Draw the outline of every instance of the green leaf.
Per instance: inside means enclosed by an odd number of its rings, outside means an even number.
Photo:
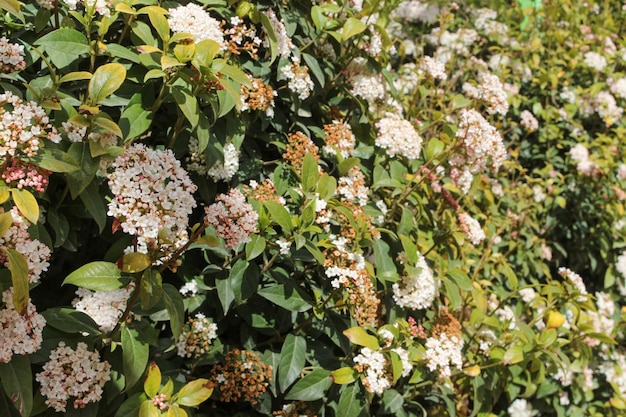
[[[150,21],[152,25],[161,39],[166,42],[170,37],[170,28],[167,20],[163,14],[167,14],[167,10],[157,6],[147,6],[140,9],[137,13],[147,13]]]
[[[523,346],[515,345],[508,348],[504,356],[503,361],[506,364],[515,364],[524,361],[524,355]]]
[[[188,417],[188,415],[186,411],[177,404],[176,403],[171,405],[168,409],[167,413],[167,417]]]
[[[230,78],[237,83],[243,85],[250,87],[251,85],[250,78],[246,74],[238,68],[232,65],[228,65],[226,60],[220,59],[213,61],[213,68],[219,68],[219,71],[215,71]]]
[[[13,404],[23,417],[28,417],[31,413],[33,402],[32,376],[30,360],[28,356],[18,355],[13,355],[10,362],[6,363],[0,362],[0,380],[5,393],[11,400]]]
[[[96,291],[107,291],[116,290],[128,285],[129,279],[121,277],[121,272],[117,266],[113,263],[101,261],[95,261],[82,266],[66,277],[62,285],[70,284]]]
[[[324,87],[325,83],[325,78],[324,73],[321,68],[318,61],[313,56],[306,53],[302,53],[302,57],[304,61],[315,77],[322,88]]]
[[[150,401],[146,401],[146,394],[139,392],[129,396],[121,405],[117,410],[114,417],[121,417],[138,416],[140,412],[141,405],[145,402],[151,403]]]
[[[102,131],[113,134],[122,139],[123,134],[120,128],[117,123],[110,119],[104,116],[104,113],[101,113],[93,118],[94,125],[102,130]]]
[[[193,128],[198,124],[199,116],[199,110],[198,103],[196,98],[189,90],[182,88],[172,88],[172,94],[175,100],[186,119],[187,119]]]
[[[24,255],[11,248],[5,247],[1,247],[0,249],[5,252],[8,263],[8,268],[11,272],[11,276],[13,289],[13,303],[16,310],[20,315],[25,312],[29,302],[29,289],[28,264]]]
[[[20,13],[20,5],[18,1],[19,0],[0,0],[0,8],[1,8],[14,14],[15,15],[19,15]]]
[[[148,371],[144,383],[144,391],[148,398],[152,398],[157,394],[161,384],[161,373],[159,368],[155,362],[151,362],[148,367]]]
[[[343,331],[343,334],[354,344],[370,348],[372,350],[378,350],[380,346],[376,337],[366,332],[363,328],[359,327],[353,327]]]
[[[302,170],[302,175],[301,180],[304,192],[312,191],[315,189],[319,176],[319,172],[317,159],[310,153],[307,153],[303,159]]]
[[[296,382],[295,384],[287,394],[285,398],[288,400],[313,401],[324,398],[328,389],[332,384],[332,380],[330,377],[331,372],[324,369],[319,368],[314,370],[303,378]]]
[[[41,313],[46,320],[46,324],[67,333],[87,333],[91,335],[99,335],[101,332],[97,323],[88,315],[71,308],[56,307],[45,310]]]
[[[36,199],[33,194],[29,191],[24,189],[15,189],[11,189],[11,195],[14,202],[17,207],[22,215],[33,224],[37,224],[39,217],[39,207]]]
[[[444,149],[445,145],[443,142],[436,138],[431,138],[428,143],[425,154],[426,158],[428,161],[432,160],[435,156],[439,155]]]
[[[246,244],[246,260],[250,261],[254,259],[264,252],[266,245],[266,241],[264,237],[260,235],[256,234],[251,236],[251,241]]]
[[[66,153],[57,149],[41,149],[35,159],[36,166],[54,172],[73,172],[79,170],[80,168],[79,164]]]
[[[159,410],[156,405],[154,405],[151,399],[142,402],[139,411],[138,417],[160,417],[161,415],[160,411]]]
[[[365,399],[358,385],[354,384],[345,387],[345,388],[341,394],[337,408],[341,411],[341,417],[358,417],[365,406]]]
[[[213,391],[213,388],[207,388],[208,380],[200,378],[186,384],[178,393],[176,397],[176,403],[185,406],[193,407],[198,405],[207,400],[211,395]]]
[[[306,348],[307,344],[304,338],[292,334],[288,334],[283,344],[280,355],[278,370],[278,378],[281,391],[285,392],[290,385],[300,376],[305,364]]]
[[[142,309],[147,310],[154,306],[161,298],[163,293],[162,277],[158,270],[148,269],[143,272],[140,287],[140,300]]]
[[[137,330],[123,325],[121,332],[121,340],[123,353],[122,357],[124,374],[126,383],[125,390],[127,391],[134,386],[136,382],[140,379],[144,372],[148,361],[149,352],[149,348],[148,344],[138,339],[138,334]]]
[[[9,402],[9,399],[2,388],[2,384],[0,382],[0,415],[7,417],[22,417],[15,407],[13,403]]]
[[[382,400],[383,410],[385,414],[395,414],[402,409],[404,403],[404,399],[402,395],[397,391],[393,389],[388,389],[384,392]]]
[[[367,29],[367,25],[356,18],[350,16],[344,24],[342,31],[342,38],[344,41],[352,37],[361,33]]]
[[[92,181],[79,196],[83,204],[98,226],[99,230],[101,234],[106,224],[107,216],[107,208],[105,203],[103,194],[100,193],[98,183],[94,181]]]
[[[71,144],[67,154],[80,165],[80,169],[66,174],[67,181],[72,199],[76,199],[89,185],[95,177],[99,164],[91,155],[89,144],[84,142],[79,142]]]
[[[289,311],[303,312],[308,310],[312,307],[310,303],[303,299],[295,286],[289,286],[281,284],[273,285],[262,289],[257,292],[258,295],[279,306]]]
[[[464,291],[470,291],[474,288],[471,280],[465,272],[455,268],[447,271],[446,275],[454,280],[460,289]]]
[[[94,73],[88,85],[88,103],[95,105],[119,89],[125,80],[126,76],[126,70],[124,66],[118,63],[109,63],[98,67]]]
[[[262,203],[268,210],[270,214],[272,219],[283,229],[284,234],[288,235],[292,232],[292,227],[291,216],[288,211],[283,205],[275,201],[267,200]]]
[[[174,339],[177,340],[182,330],[184,319],[184,306],[181,294],[173,285],[167,283],[163,285],[163,297],[170,321],[170,325]]]
[[[357,158],[351,157],[349,158],[343,159],[339,164],[338,168],[341,176],[345,176],[349,174],[349,172],[353,167],[357,166],[361,159]]]
[[[455,309],[461,307],[463,303],[463,300],[458,286],[453,280],[447,279],[443,280],[447,295],[450,301],[452,308]]]
[[[129,252],[131,253],[124,254],[117,264],[118,266],[123,272],[132,274],[146,270],[151,264],[151,260],[148,254],[137,252]]]
[[[263,28],[264,29],[270,44],[270,51],[271,55],[269,64],[273,63],[277,56],[278,52],[278,39],[275,31],[272,24],[267,16],[263,13],[259,13],[259,17],[261,21]]]
[[[67,239],[69,234],[70,228],[67,218],[54,207],[49,207],[47,214],[47,221],[52,227],[55,234],[55,239],[54,248],[59,247],[63,245]]]
[[[51,61],[59,68],[64,68],[84,54],[89,54],[89,44],[87,39],[84,34],[74,29],[68,28],[60,28],[49,33],[36,40],[33,44],[44,47]]]
[[[120,118],[119,124],[122,131],[124,140],[127,142],[141,135],[147,131],[152,123],[153,113],[149,110],[144,109],[141,103],[134,103],[125,108]]]
[[[390,255],[390,247],[383,239],[375,239],[373,242],[372,247],[374,251],[374,256],[376,271],[376,277],[380,280],[385,280],[389,278],[393,278],[399,276],[394,262]]]

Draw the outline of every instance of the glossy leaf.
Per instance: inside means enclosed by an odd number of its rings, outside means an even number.
[[[18,410],[23,417],[30,416],[33,405],[33,388],[31,366],[30,360],[28,356],[18,355],[14,355],[8,363],[0,362],[0,380],[3,390],[12,402],[14,407]]]
[[[266,242],[264,237],[256,234],[251,236],[251,241],[246,244],[246,260],[250,261],[254,259],[264,252],[266,246]]]
[[[95,291],[107,291],[116,290],[121,288],[128,284],[129,280],[121,277],[121,272],[114,263],[99,261],[95,261],[82,266],[67,276],[63,282],[63,285],[71,284],[80,287],[89,289]]]
[[[5,247],[0,247],[0,250],[4,251],[8,264],[8,269],[10,270],[13,290],[13,304],[17,312],[21,314],[25,312],[29,302],[29,270],[27,261],[24,255],[11,248]]]
[[[334,383],[343,385],[346,384],[350,384],[356,380],[357,372],[351,367],[343,367],[336,370],[331,373],[331,377]]]
[[[286,234],[290,234],[292,230],[291,216],[285,207],[281,204],[275,201],[268,200],[263,202],[264,206],[267,208],[270,213],[271,218],[281,227]]]
[[[153,307],[161,299],[163,292],[163,287],[161,274],[156,269],[148,269],[143,272],[140,287],[140,301],[142,309],[147,310]]]
[[[43,36],[34,42],[35,45],[44,47],[51,61],[59,68],[64,68],[84,54],[89,54],[89,44],[86,36],[77,30],[69,28],[59,28]]]
[[[29,191],[24,189],[11,189],[11,195],[14,202],[17,207],[22,215],[33,224],[37,224],[39,217],[39,207],[36,199],[33,194]]]
[[[296,288],[285,284],[277,284],[258,290],[258,295],[279,306],[289,311],[294,311],[301,312],[308,311],[312,307],[310,303],[305,300],[300,294]]]
[[[207,400],[211,395],[213,391],[213,388],[208,388],[207,385],[209,380],[200,378],[187,383],[178,393],[176,397],[176,403],[185,406],[193,407],[198,405]]]
[[[353,327],[343,331],[343,334],[354,344],[361,346],[367,347],[373,350],[378,350],[379,346],[378,339],[374,336],[366,332],[363,328],[359,327]]]
[[[360,20],[354,17],[350,17],[345,21],[342,31],[342,38],[344,41],[348,39],[361,33],[367,29],[367,25]]]
[[[82,334],[86,333],[90,335],[97,335],[101,333],[98,325],[91,317],[84,313],[71,308],[56,307],[46,310],[41,313],[46,320],[47,325],[55,328],[67,333],[78,333]]]
[[[289,400],[310,401],[314,401],[325,397],[327,389],[332,385],[332,380],[330,377],[331,372],[324,369],[318,368],[297,381],[287,394],[285,398]]]
[[[358,385],[354,384],[345,387],[339,399],[338,408],[341,411],[342,417],[358,417],[365,406],[365,400],[363,395]]]
[[[148,367],[148,371],[144,383],[144,391],[149,398],[153,398],[159,390],[161,383],[161,372],[159,368],[155,362],[151,362]]]
[[[37,165],[41,168],[54,172],[73,172],[80,169],[80,165],[66,153],[57,149],[44,149],[40,151],[35,159]]]
[[[278,370],[278,378],[281,391],[285,392],[290,385],[300,376],[305,364],[306,349],[307,345],[304,338],[292,334],[288,334],[283,344],[280,355]]]
[[[126,70],[123,65],[116,63],[109,63],[98,67],[95,71],[88,85],[88,95],[90,104],[95,104],[99,103],[104,99],[118,90],[125,80],[126,76]]]
[[[123,354],[123,369],[126,383],[125,390],[132,388],[141,377],[145,371],[148,360],[149,352],[149,347],[147,343],[140,341],[137,330],[123,325],[121,332],[121,338]]]
[[[184,304],[180,292],[172,285],[167,283],[163,285],[163,297],[170,321],[170,325],[174,338],[177,340],[182,330],[184,319]]]

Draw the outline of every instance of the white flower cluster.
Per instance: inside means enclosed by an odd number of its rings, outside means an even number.
[[[391,382],[388,375],[387,366],[387,360],[382,352],[378,351],[374,351],[366,347],[362,347],[360,353],[352,360],[358,365],[360,365],[361,371],[364,375],[363,383],[367,391],[381,395],[383,394],[384,390],[391,386]]]
[[[217,338],[217,324],[213,323],[209,320],[201,313],[197,313],[194,318],[190,318],[189,321],[182,331],[176,344],[177,352],[178,356],[190,358],[198,358],[207,352],[213,340]]]
[[[42,332],[46,322],[43,316],[37,313],[35,305],[29,301],[24,314],[20,314],[15,310],[13,302],[13,289],[8,289],[2,293],[2,304],[4,304],[4,308],[0,309],[0,351],[0,363],[8,363],[14,354],[21,355],[25,355],[33,353],[39,350],[43,341]]]
[[[592,51],[590,51],[585,53],[584,57],[584,61],[586,65],[594,69],[599,72],[604,70],[608,64],[605,57],[599,53]]]
[[[610,92],[606,91],[600,91],[593,100],[593,106],[595,110],[598,114],[605,122],[607,126],[611,125],[615,122],[621,119],[623,113],[623,109],[617,105],[616,99]]]
[[[281,67],[280,72],[281,75],[279,79],[288,81],[288,86],[289,90],[297,94],[300,100],[304,100],[309,97],[314,88],[314,84],[309,74],[307,67],[299,64],[299,62],[285,65]]]
[[[487,72],[479,72],[478,77],[479,85],[475,87],[468,83],[464,84],[463,87],[464,92],[471,98],[475,98],[480,99],[488,105],[487,110],[488,114],[494,114],[498,113],[503,115],[507,113],[509,108],[508,97],[503,85],[497,76]]]
[[[268,18],[276,36],[277,40],[278,49],[278,53],[282,58],[287,59],[289,58],[291,54],[294,47],[293,43],[291,39],[288,35],[283,19],[278,18],[275,13],[271,8],[263,12]]]
[[[151,149],[142,144],[134,144],[126,149],[125,153],[117,157],[113,164],[114,171],[108,175],[110,189],[114,196],[108,207],[108,215],[118,219],[123,231],[132,235],[136,235],[139,248],[144,251],[156,243],[160,233],[165,233],[167,240],[178,243],[187,240],[186,229],[188,222],[188,216],[196,205],[193,195],[197,188],[190,180],[187,172],[183,169],[171,150],[157,150]]]
[[[28,278],[30,285],[40,281],[41,274],[48,269],[51,252],[49,247],[36,239],[31,239],[28,229],[30,223],[19,214],[18,210],[15,206],[11,211],[13,223],[7,230],[3,236],[0,236],[0,246],[8,247],[15,250],[25,256],[28,266]],[[8,267],[8,260],[5,256],[4,251],[0,251],[0,263]]]
[[[508,408],[509,417],[532,417],[535,413],[528,401],[521,398],[519,398],[514,400]]]
[[[326,267],[325,271],[327,278],[332,278],[331,285],[335,288],[347,287],[352,282],[360,282],[362,274],[366,274],[366,266],[364,257],[360,254],[353,253],[346,250],[340,246],[336,248],[344,255],[347,260],[351,262],[350,264],[346,266],[330,265]]]
[[[206,172],[213,180],[217,181],[221,180],[228,181],[235,175],[239,168],[239,152],[235,146],[231,143],[227,143],[223,148],[224,156],[224,162],[218,161]]]
[[[480,244],[484,240],[486,236],[479,222],[467,213],[463,212],[458,215],[458,219],[462,230],[466,236],[472,243],[475,246]]]
[[[438,46],[434,56],[440,62],[446,63],[456,55],[466,56],[470,55],[469,47],[475,43],[480,39],[480,35],[475,30],[466,28],[459,29],[459,31],[452,33],[446,30],[442,34],[440,28],[435,28],[425,38],[430,44]]]
[[[65,412],[68,400],[73,396],[75,409],[82,408],[89,403],[95,403],[101,400],[105,383],[110,380],[110,364],[106,361],[101,362],[99,353],[88,351],[86,343],[78,342],[76,351],[61,341],[58,346],[50,353],[49,361],[44,364],[42,373],[36,374],[35,380],[41,384],[41,393],[46,399],[45,404],[59,412]]]
[[[348,201],[353,202],[361,206],[365,206],[369,200],[369,189],[365,184],[365,177],[361,170],[357,167],[353,167],[348,173],[348,175],[339,178],[336,193]]]
[[[174,33],[187,33],[191,35],[196,43],[205,40],[212,40],[219,44],[221,50],[226,49],[226,44],[224,40],[224,34],[218,20],[214,18],[198,4],[189,3],[184,6],[179,6],[169,10],[168,24]]]
[[[533,113],[527,110],[525,110],[520,113],[520,125],[529,132],[533,132],[539,129],[539,125],[538,121],[535,117]]]
[[[620,78],[618,79],[610,82],[610,89],[611,93],[615,94],[622,98],[626,98],[626,78]]]
[[[26,66],[24,59],[24,46],[19,44],[12,43],[4,36],[0,38],[0,73],[3,73],[7,74],[24,70]]]
[[[393,284],[393,299],[401,307],[419,310],[427,309],[433,304],[438,292],[439,286],[434,277],[433,272],[428,265],[424,256],[418,252],[418,261],[415,268],[410,268],[412,273],[402,276],[400,283]]]
[[[351,86],[351,92],[354,96],[364,98],[370,106],[372,106],[385,98],[386,92],[385,85],[380,74],[373,74],[368,68],[364,58],[355,58],[349,65],[346,71],[348,82]]]
[[[564,278],[569,280],[583,296],[588,294],[587,291],[586,286],[581,276],[575,272],[568,268],[560,267],[558,271],[559,275]],[[587,297],[579,297],[579,299],[583,300]]]
[[[235,250],[240,244],[249,242],[251,240],[250,235],[257,232],[258,214],[254,210],[252,206],[246,202],[246,198],[240,190],[233,188],[226,194],[221,194],[217,196],[215,203],[205,208],[205,222],[214,228],[218,237],[225,239],[227,248]]]
[[[432,371],[438,370],[441,378],[450,378],[453,367],[461,370],[463,361],[462,350],[464,343],[461,337],[455,335],[451,336],[445,333],[442,333],[437,336],[427,338],[425,345],[426,349],[427,368]]]
[[[397,8],[392,13],[393,17],[406,22],[420,22],[430,24],[435,23],[438,19],[440,10],[438,5],[439,4],[416,0],[405,0],[399,4]]]
[[[412,160],[419,158],[422,146],[422,138],[410,122],[393,114],[389,114],[377,122],[376,127],[378,131],[375,141],[376,146],[385,149],[387,153],[391,157],[400,155]]]
[[[604,362],[600,364],[597,371],[605,377],[607,381],[610,381],[611,385],[622,395],[626,395],[626,372],[622,371],[626,368],[626,356],[622,353],[618,351],[614,351]]]
[[[596,164],[589,159],[589,151],[583,144],[579,143],[570,149],[570,155],[573,161],[577,163],[577,171],[584,175],[588,176],[592,175],[596,172],[597,168]]]
[[[109,291],[93,291],[83,288],[78,288],[76,292],[77,297],[71,302],[76,310],[84,313],[88,315],[98,324],[99,328],[102,332],[109,332],[114,329],[127,306],[127,302],[134,288],[134,283],[128,286],[117,290]]]
[[[501,136],[494,126],[488,123],[482,115],[473,109],[463,109],[461,113],[456,137],[462,141],[463,147],[462,151],[452,156],[449,163],[454,167],[463,167],[463,170],[473,174],[485,171],[490,160],[492,170],[496,173],[508,155]]]
[[[0,95],[0,157],[34,157],[42,144],[41,139],[45,138],[55,143],[60,142],[61,137],[51,124],[45,110],[34,102],[25,102],[17,96],[8,91]]]
[[[445,64],[429,56],[424,56],[420,68],[423,71],[430,77],[434,79],[447,80],[447,75],[445,71]]]
[[[109,1],[105,0],[64,0],[64,2],[70,10],[76,10],[78,4],[84,4],[85,7],[93,8],[96,12],[102,16],[110,17],[111,13],[111,5]]]
[[[478,8],[480,9],[473,10],[472,13],[475,17],[474,24],[476,28],[488,35],[505,36],[508,32],[508,26],[505,24],[496,20],[497,16],[497,11],[487,8]]]
[[[626,296],[626,251],[617,257],[617,261],[615,265],[615,269],[620,273],[622,279],[618,280],[617,281],[618,288],[622,296]]]

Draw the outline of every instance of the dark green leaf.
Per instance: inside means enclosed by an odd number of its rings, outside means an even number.
[[[278,372],[278,378],[281,391],[285,392],[290,385],[300,376],[305,364],[306,348],[307,344],[304,338],[292,334],[288,334],[281,349]]]
[[[107,208],[103,196],[100,192],[97,182],[92,181],[80,195],[80,198],[88,212],[92,217],[98,226],[100,234],[103,231],[106,224],[107,214]]]
[[[170,325],[174,338],[177,340],[182,330],[184,319],[184,304],[180,292],[172,285],[167,283],[163,285],[163,297],[170,320]]]
[[[89,185],[95,177],[99,163],[92,158],[88,143],[77,143],[72,144],[68,150],[69,156],[79,164],[80,169],[74,172],[66,173],[67,183],[70,189],[70,192],[73,199],[77,198]]]
[[[198,123],[199,117],[199,110],[198,103],[196,98],[189,90],[182,88],[172,88],[172,94],[175,100],[186,119],[187,119],[194,129]]]
[[[67,333],[87,333],[91,335],[97,335],[101,333],[98,324],[88,315],[71,308],[56,307],[48,309],[42,312],[42,314],[46,320],[46,324]]]
[[[319,368],[314,370],[303,378],[296,382],[295,384],[287,394],[285,398],[289,400],[314,401],[325,397],[327,389],[332,385],[331,372],[324,369]]]
[[[354,384],[345,387],[339,399],[338,408],[341,412],[342,417],[358,417],[365,406],[365,399],[358,384]]]
[[[151,269],[146,269],[142,275],[140,289],[140,300],[142,309],[147,310],[154,306],[162,297],[163,290],[161,274],[157,270]]]
[[[292,230],[291,216],[286,208],[280,203],[275,201],[268,200],[263,202],[263,205],[267,208],[270,213],[271,218],[282,228],[285,234],[290,234]]]
[[[153,113],[150,111],[144,109],[141,103],[134,103],[126,107],[121,116],[119,124],[123,134],[124,140],[127,142],[141,135],[147,131],[152,123]]]
[[[283,308],[289,311],[303,312],[309,310],[311,307],[310,303],[303,299],[295,287],[280,284],[278,285],[273,285],[262,289],[258,291],[258,295]]]
[[[250,261],[254,259],[264,252],[266,246],[266,242],[264,237],[256,234],[251,236],[251,241],[246,244],[246,260]]]
[[[9,363],[4,363],[0,362],[0,381],[6,394],[23,417],[30,416],[33,403],[32,376],[30,360],[28,356],[14,355]]]
[[[121,333],[121,338],[123,353],[123,367],[126,384],[125,390],[127,391],[134,386],[144,373],[148,362],[149,348],[148,344],[139,340],[137,330],[123,325]]]

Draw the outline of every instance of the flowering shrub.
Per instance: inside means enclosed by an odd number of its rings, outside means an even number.
[[[626,292],[626,162],[621,146],[626,132],[622,119],[626,97],[626,45],[620,35],[626,15],[620,3],[590,1],[580,5],[523,0],[484,7],[478,2],[444,4],[416,0],[311,2],[100,0],[0,0],[0,157],[0,415],[7,416],[157,417],[162,416],[448,416],[623,415],[626,409],[625,296]]]

